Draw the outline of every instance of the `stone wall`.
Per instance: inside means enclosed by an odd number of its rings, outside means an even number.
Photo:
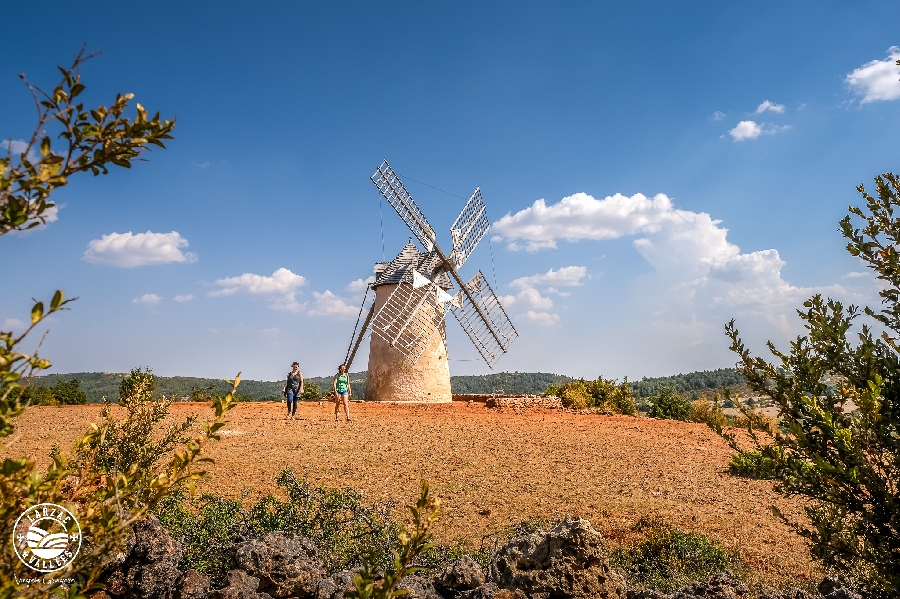
[[[502,408],[523,409],[534,408],[557,409],[563,409],[562,401],[556,396],[545,397],[537,395],[510,395],[488,394],[453,394],[452,399],[456,402],[473,402],[484,403],[487,408]]]

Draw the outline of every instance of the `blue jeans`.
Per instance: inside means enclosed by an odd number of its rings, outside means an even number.
[[[300,394],[295,395],[293,391],[288,391],[286,396],[287,404],[288,415],[292,416],[295,414],[297,406],[301,400]]]

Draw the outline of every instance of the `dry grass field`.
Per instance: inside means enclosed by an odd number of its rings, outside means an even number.
[[[216,460],[200,489],[232,497],[272,492],[274,477],[286,466],[318,485],[356,488],[368,500],[394,499],[405,505],[417,494],[419,479],[428,479],[441,502],[443,514],[437,530],[438,541],[447,543],[464,539],[477,548],[484,536],[526,519],[548,519],[570,514],[586,517],[614,543],[627,539],[634,524],[641,516],[658,515],[688,530],[706,533],[741,555],[757,579],[772,583],[811,576],[811,567],[805,543],[770,514],[771,504],[792,516],[800,513],[799,505],[775,495],[770,482],[741,479],[727,474],[730,448],[705,425],[622,416],[584,415],[555,410],[503,411],[459,403],[432,406],[351,404],[353,423],[334,422],[332,405],[302,404],[295,420],[285,420],[283,403],[241,403],[231,413],[221,441],[211,445],[209,455]],[[64,451],[99,413],[97,406],[33,407],[19,418],[6,455],[29,455],[46,465],[51,444],[59,443]],[[179,420],[192,412],[211,417],[209,405],[185,403],[173,406],[172,417]]]

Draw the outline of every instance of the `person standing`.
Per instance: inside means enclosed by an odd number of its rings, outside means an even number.
[[[347,371],[346,364],[339,365],[339,372],[335,376],[333,380],[333,390],[335,394],[335,421],[338,421],[339,407],[342,402],[347,422],[350,422],[349,405],[349,399],[352,395],[352,391]]]
[[[283,395],[286,399],[287,405],[287,414],[286,419],[294,419],[296,408],[304,391],[304,381],[302,373],[299,370],[299,362],[293,362],[291,370],[287,375],[286,381],[283,390]]]

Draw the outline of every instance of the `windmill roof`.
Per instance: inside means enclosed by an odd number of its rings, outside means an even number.
[[[440,258],[436,252],[420,252],[414,243],[410,240],[392,261],[376,263],[375,268],[376,281],[372,285],[373,289],[381,285],[405,283],[413,284],[413,270],[418,271],[422,275],[430,279],[444,290],[452,289],[453,285],[449,276],[445,271],[435,274],[436,269],[440,266]]]

